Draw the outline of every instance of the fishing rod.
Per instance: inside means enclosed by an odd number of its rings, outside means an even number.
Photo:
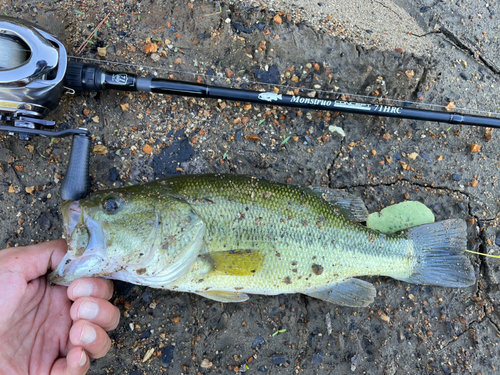
[[[453,112],[407,108],[400,106],[373,104],[326,98],[317,98],[221,87],[168,79],[144,77],[126,72],[108,71],[95,64],[88,64],[76,61],[69,61],[64,45],[52,34],[29,22],[10,17],[0,16],[0,97],[0,121],[7,122],[7,127],[1,127],[0,131],[6,131],[10,134],[18,134],[20,138],[26,140],[35,135],[55,137],[73,135],[72,149],[66,175],[61,187],[61,198],[66,199],[80,199],[88,193],[90,186],[89,177],[82,178],[82,173],[88,170],[88,162],[90,150],[90,133],[84,129],[71,133],[65,133],[43,130],[42,128],[54,129],[55,122],[42,119],[56,107],[65,88],[77,91],[96,92],[111,89],[123,91],[137,91],[244,102],[366,115],[439,122],[454,124],[500,128],[500,119],[495,117],[464,114]]]
[[[77,91],[97,92],[109,89],[124,91],[149,92],[170,95],[178,95],[194,97],[219,99],[244,102],[318,110],[397,118],[439,122],[453,124],[500,128],[500,119],[494,117],[462,114],[454,112],[407,108],[398,106],[364,103],[326,98],[312,98],[303,96],[280,94],[273,92],[262,92],[222,87],[161,78],[149,78],[126,72],[108,71],[95,64],[86,64],[75,61],[69,61],[65,81],[65,85]]]

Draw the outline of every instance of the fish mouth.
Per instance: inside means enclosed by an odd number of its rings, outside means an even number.
[[[74,280],[84,277],[95,277],[103,267],[104,263],[106,250],[103,232],[99,223],[91,219],[84,211],[78,201],[67,201],[61,207],[63,217],[64,237],[67,241],[68,251],[56,268],[49,276],[49,281],[55,284],[68,285]]]
[[[79,201],[65,201],[61,206],[61,210],[63,215],[64,229],[64,235],[68,238],[70,238],[77,224],[82,217],[82,209],[80,205]]]

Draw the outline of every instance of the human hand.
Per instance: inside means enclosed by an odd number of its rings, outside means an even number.
[[[67,287],[49,285],[45,273],[54,269],[66,253],[67,245],[63,239],[25,247],[11,248],[0,251],[0,374],[69,375],[83,375],[89,370],[90,358],[101,358],[110,350],[111,342],[106,332],[115,329],[119,321],[119,310],[107,300],[113,295],[113,283],[104,279],[80,279],[73,282]]]

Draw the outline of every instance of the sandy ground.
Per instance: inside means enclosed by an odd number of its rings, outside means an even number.
[[[59,36],[72,55],[108,12],[113,16],[81,56],[98,59],[96,47],[107,47],[106,60],[150,66],[142,73],[239,88],[259,89],[272,87],[252,81],[278,82],[282,93],[299,88],[304,95],[329,91],[389,98],[437,106],[449,105],[490,112],[498,111],[498,3],[477,1],[439,2],[423,0],[325,2],[291,1],[278,2],[144,1],[61,0],[56,2],[14,1],[0,3],[0,12],[39,24]],[[499,140],[495,129],[489,141],[483,128],[272,107],[222,101],[132,93],[105,92],[62,97],[61,106],[49,116],[62,127],[84,126],[91,130],[96,151],[91,156],[92,189],[99,190],[176,174],[211,172],[243,173],[292,184],[321,185],[348,190],[362,198],[371,212],[406,199],[421,201],[433,210],[437,220],[457,217],[468,221],[469,249],[489,254],[497,254]],[[367,308],[340,307],[300,295],[254,296],[245,304],[220,304],[194,295],[156,290],[117,282],[113,301],[122,311],[120,327],[111,334],[113,348],[106,358],[94,361],[90,374],[228,374],[241,372],[279,374],[404,374],[494,374],[499,367],[500,319],[495,309],[499,300],[500,269],[498,260],[470,255],[479,283],[465,290],[411,285],[383,277],[367,278],[377,288],[377,300]],[[0,139],[0,247],[17,246],[60,237],[62,220],[58,192],[68,158],[70,141],[35,138],[27,143],[6,135]],[[144,52],[149,40],[159,43],[158,58]],[[347,137],[330,132],[330,126],[341,126]]]
[[[424,31],[416,20],[405,10],[405,6],[391,1],[366,0],[340,1],[308,1],[293,0],[289,1],[269,1],[264,3],[271,9],[284,9],[299,19],[305,20],[314,28],[328,32],[338,37],[368,48],[378,48],[386,50],[404,49],[405,52],[414,53],[421,55],[428,55],[433,47],[432,38]]]

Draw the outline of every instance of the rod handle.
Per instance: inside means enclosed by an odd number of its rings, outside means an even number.
[[[72,145],[70,157],[65,176],[60,189],[60,195],[63,200],[78,200],[84,198],[89,194],[90,190],[89,164],[91,140],[89,135],[74,135],[72,141]]]

